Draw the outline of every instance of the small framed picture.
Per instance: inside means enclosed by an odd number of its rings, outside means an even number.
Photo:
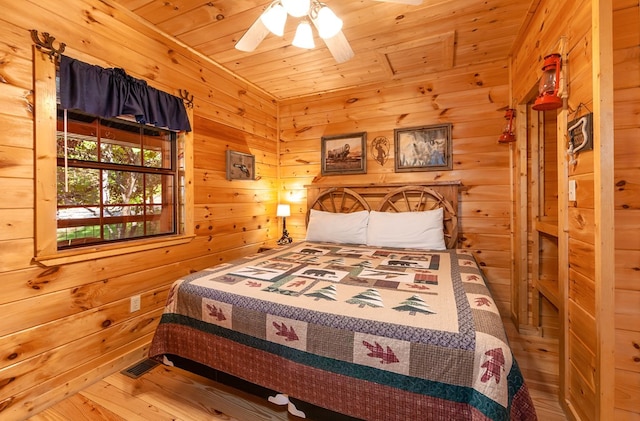
[[[366,132],[326,136],[321,137],[321,175],[327,175],[352,174],[362,174],[366,173]]]
[[[255,156],[250,154],[243,153],[230,150],[226,150],[226,176],[227,180],[255,180]]]
[[[593,150],[593,113],[590,113],[570,121],[567,126],[568,140],[567,151],[571,158],[571,163],[575,164],[575,157],[579,152],[584,151]]]
[[[394,129],[395,165],[395,172],[404,172],[446,170],[452,170],[452,143],[451,130],[452,126],[449,122],[445,124],[431,125],[418,127],[398,129]]]

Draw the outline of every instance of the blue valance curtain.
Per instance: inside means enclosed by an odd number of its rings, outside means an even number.
[[[192,131],[182,99],[148,86],[146,82],[127,75],[123,69],[117,68],[104,68],[60,55],[60,96],[61,106],[66,109],[76,109],[106,118],[110,118],[122,115],[134,115],[140,124],[149,124],[178,131]]]

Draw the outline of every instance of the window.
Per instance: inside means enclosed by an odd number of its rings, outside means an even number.
[[[75,111],[58,110],[57,127],[57,244],[59,250],[91,244],[99,244],[137,238],[176,234],[176,203],[178,180],[176,165],[176,136],[174,132],[120,119],[105,119]]]
[[[56,64],[46,52],[34,49],[35,182],[35,260],[46,266],[59,265],[182,244],[191,241],[194,236],[193,171],[193,133],[189,131],[171,131],[118,118],[102,118],[76,111],[67,110],[67,136],[65,148],[63,110],[58,110],[56,103]],[[187,118],[191,120],[191,110],[186,110]]]

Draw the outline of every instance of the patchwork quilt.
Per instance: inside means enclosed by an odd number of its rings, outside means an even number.
[[[150,350],[150,357],[160,358],[165,354],[178,355],[292,397],[353,417],[370,420],[536,420],[536,415],[523,378],[510,350],[499,313],[474,257],[465,250],[424,251],[302,242],[213,267],[188,275],[174,283]]]

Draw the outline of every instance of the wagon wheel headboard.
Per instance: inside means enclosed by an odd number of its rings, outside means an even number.
[[[309,210],[306,217],[306,223],[308,226],[310,210],[313,209],[327,212],[340,213],[348,213],[366,210],[371,210],[369,205],[363,197],[354,191],[348,188],[338,187],[334,187],[323,191],[318,195],[308,208]]]
[[[458,244],[458,220],[457,213],[460,181],[438,181],[428,183],[402,184],[398,183],[353,185],[337,187],[316,184],[305,186],[308,190],[308,196],[306,221],[308,225],[310,209],[314,209],[328,212],[347,213],[365,210],[372,210],[392,212],[424,211],[439,208],[443,208],[443,228],[444,229],[446,248],[456,248]]]
[[[441,194],[428,187],[420,186],[404,186],[396,189],[388,193],[381,201],[377,210],[383,212],[412,212],[433,210],[439,208],[443,208],[443,225],[446,248],[456,248],[458,239],[458,229],[457,212],[449,201]]]

